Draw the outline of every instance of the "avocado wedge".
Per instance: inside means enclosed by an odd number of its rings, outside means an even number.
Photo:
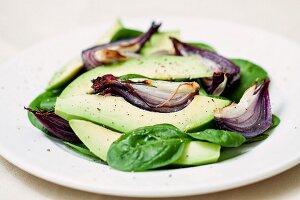
[[[107,153],[110,146],[113,142],[119,138],[121,134],[110,130],[96,124],[82,120],[70,120],[69,123],[71,127],[75,133],[79,138],[88,148],[91,152],[104,161],[106,161]]]
[[[141,50],[140,53],[145,56],[160,52],[164,52],[172,54],[175,52],[172,41],[169,38],[171,37],[179,39],[180,37],[180,32],[178,31],[173,31],[169,32],[162,32],[156,33],[151,37],[150,41],[147,42]]]
[[[100,38],[97,40],[96,44],[102,44],[109,43],[114,36],[117,32],[124,28],[124,26],[121,20],[120,19],[116,19],[114,23],[110,29]]]
[[[217,144],[207,143],[209,142],[195,141],[189,141],[191,142],[187,143],[183,153],[181,157],[174,163],[173,162],[174,165],[189,166],[193,166],[217,162],[220,156],[220,152],[221,146]]]
[[[119,138],[121,134],[110,130],[96,124],[83,120],[70,120],[69,123],[71,127],[75,133],[88,148],[94,154],[104,161],[106,161],[107,157],[107,153],[109,149],[111,144]],[[180,159],[175,162],[174,165],[180,165],[184,166],[206,164],[211,163],[217,161],[220,155],[220,146],[218,145],[205,142],[195,141],[188,142]]]
[[[50,90],[59,88],[63,86],[72,80],[83,68],[83,62],[81,56],[77,56],[64,65],[64,66],[55,73],[49,82],[47,87],[46,90]],[[109,31],[104,34],[97,42],[97,44],[109,43],[112,38],[119,30],[123,28],[123,25],[120,19],[117,19],[114,24]]]
[[[56,102],[55,113],[63,118],[67,120],[76,119],[84,119],[110,128],[111,129],[121,132],[127,132],[135,129],[141,127],[164,123],[172,124],[181,130],[181,131],[188,132],[204,129],[214,120],[213,111],[218,108],[222,108],[230,104],[229,100],[220,99],[204,96],[196,95],[190,104],[180,111],[168,113],[162,113],[147,111],[139,108],[129,103],[121,97],[113,96],[107,96],[83,94],[65,98],[59,97]]]
[[[93,69],[81,75],[77,78],[65,88],[60,96],[62,98],[66,98],[66,97],[89,93],[91,90],[92,83],[91,81],[99,76],[102,76],[106,74],[111,74],[117,77],[129,74],[138,74],[146,77],[151,79],[168,80],[186,80],[207,77],[211,77],[212,73],[205,67],[197,57],[161,56],[148,56],[130,60],[112,65],[102,66]]]
[[[82,70],[83,66],[83,62],[80,56],[74,58],[63,66],[60,70],[56,72],[49,82],[47,87],[46,90],[51,90],[59,88],[64,85],[66,84]]]

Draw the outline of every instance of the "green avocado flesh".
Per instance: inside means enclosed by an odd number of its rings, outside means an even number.
[[[119,31],[124,28],[124,27],[120,19],[116,19],[116,20],[113,25],[102,37],[98,39],[96,43],[98,44],[102,44],[109,43],[113,36]]]
[[[107,153],[110,146],[113,142],[119,138],[121,134],[110,130],[96,124],[82,120],[70,120],[69,123],[71,127],[75,133],[83,143],[87,146],[89,150],[102,160],[106,161]]]
[[[129,103],[121,97],[112,96],[90,95],[86,94],[84,95],[80,95],[64,98],[58,98],[56,103],[55,112],[58,115],[67,120],[76,119],[82,119],[103,125],[119,132],[127,132],[135,129],[141,127],[164,123],[172,124],[184,132],[188,132],[202,129],[207,127],[214,118],[213,113],[215,109],[224,107],[230,104],[230,100],[226,100],[203,96],[196,95],[190,104],[180,111],[169,113],[162,113],[147,111],[139,108]]]
[[[209,142],[193,141],[192,141],[187,144],[181,157],[174,163],[172,164],[179,165],[187,166],[198,165],[207,164],[217,162],[219,157],[220,157],[220,152],[221,146],[217,144],[207,143]]]
[[[171,32],[162,32],[154,34],[151,38],[150,41],[147,42],[141,50],[140,53],[145,56],[150,55],[156,52],[166,51],[167,52],[171,54],[174,53],[174,49],[173,44],[170,39],[169,37],[173,37],[179,39],[180,35],[180,32],[178,31],[175,31]]]
[[[119,138],[121,134],[110,130],[96,124],[87,121],[81,120],[70,120],[69,123],[74,132],[87,147],[89,150],[101,159],[105,161],[107,157],[107,153],[111,144]],[[196,141],[192,141],[187,143],[182,156],[173,164],[180,165],[196,165],[212,163],[217,161],[219,157],[220,153],[220,146],[218,145],[205,142]]]
[[[58,71],[54,74],[47,86],[46,90],[49,90],[56,89],[68,83],[69,82],[82,70],[83,66],[83,62],[81,56],[79,56],[74,58],[67,63]],[[108,43],[114,35],[118,31],[123,28],[122,22],[118,19],[117,19],[114,24],[109,31],[98,40],[97,43],[98,44]]]
[[[130,74],[138,74],[147,77],[151,79],[168,80],[186,80],[207,77],[211,77],[212,73],[205,67],[197,57],[161,56],[157,56],[153,57],[149,56],[135,59],[131,59],[122,63],[118,63],[113,65],[101,66],[91,70],[83,74],[77,78],[65,88],[60,97],[63,98],[76,95],[90,93],[92,84],[91,80],[95,79],[99,76],[102,76],[106,74],[111,74],[118,77],[123,75]]]
[[[74,77],[78,74],[83,67],[83,62],[80,56],[74,58],[63,66],[60,70],[56,72],[49,82],[47,87],[46,90],[50,90],[58,88],[66,84],[67,83]]]

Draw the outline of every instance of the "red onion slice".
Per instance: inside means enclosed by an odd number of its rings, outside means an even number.
[[[196,55],[200,59],[204,66],[205,66],[213,73],[213,77],[202,79],[206,90],[209,94],[220,95],[224,91],[226,87],[230,87],[233,83],[239,79],[240,75],[240,71],[239,67],[229,60],[221,56],[214,52],[203,49],[199,47],[195,47],[188,44],[180,41],[175,38],[169,38],[172,40],[175,50],[175,54],[182,56],[187,56]]]
[[[137,37],[129,39],[123,40],[118,41],[101,45],[98,45],[85,50],[82,53],[82,57],[84,64],[85,68],[88,70],[101,65],[106,64],[113,63],[113,62],[126,60],[128,58],[135,57],[138,55],[132,53],[138,52],[143,46],[151,37],[155,33],[157,32],[161,24],[155,24],[154,21],[148,31],[144,33]]]
[[[267,80],[259,85],[255,84],[247,90],[245,92],[238,104],[234,103],[222,109],[215,110],[215,118],[217,126],[221,129],[239,132],[247,138],[251,138],[256,136],[264,132],[271,127],[272,123],[272,116],[271,107],[268,88],[271,81]]]
[[[24,108],[27,110],[32,113],[43,126],[54,136],[65,141],[71,142],[74,143],[82,143],[71,128],[68,122],[64,119],[60,117],[53,112],[40,111],[36,111],[29,108]]]
[[[98,78],[92,81],[93,83],[92,87],[97,94],[104,95],[111,95],[122,96],[126,100],[132,104],[140,108],[151,111],[156,112],[173,112],[178,111],[182,109],[188,105],[199,92],[200,87],[198,83],[194,82],[177,82],[159,81],[155,81],[147,79],[139,79],[127,81],[123,81],[123,82],[112,75],[108,74]]]

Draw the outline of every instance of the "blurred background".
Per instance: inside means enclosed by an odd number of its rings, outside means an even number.
[[[208,18],[235,22],[256,27],[279,34],[300,43],[300,0],[294,0],[174,0],[99,0],[0,0],[0,63],[12,57],[26,48],[56,35],[75,30],[81,27],[97,24],[101,21],[108,20],[112,22],[117,17],[134,17],[132,18],[166,16]],[[0,155],[0,199],[114,199],[130,199],[97,195],[64,188],[32,176],[8,163]],[[300,199],[300,167],[299,165],[288,171],[265,181],[248,186],[224,192],[194,197],[180,198],[181,199],[256,199]]]
[[[300,1],[298,0],[195,0],[112,0],[15,0],[0,0],[0,38],[1,46],[6,46],[6,50],[1,49],[0,59],[3,59],[12,54],[49,37],[84,26],[99,23],[99,21],[112,19],[123,16],[132,17],[155,16],[184,16],[219,19],[241,23],[254,26],[280,34],[295,40],[300,41]]]

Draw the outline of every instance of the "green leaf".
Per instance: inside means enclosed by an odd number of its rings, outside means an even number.
[[[240,59],[231,59],[232,62],[237,65],[240,69],[240,77],[239,81],[228,90],[227,89],[223,95],[223,96],[227,97],[232,100],[238,102],[246,90],[249,88],[257,81],[258,83],[268,78],[268,75],[266,71],[261,67],[249,61]]]
[[[112,144],[108,152],[107,159],[108,164],[112,167],[119,170],[126,171],[143,171],[147,170],[161,167],[166,166],[174,162],[179,159],[183,152],[185,144],[185,141],[187,141],[187,136],[182,132],[178,129],[172,125],[166,124],[158,124],[160,125],[149,126],[137,129],[127,133],[123,135],[116,141]]]
[[[207,92],[205,91],[203,87],[200,87],[199,91],[199,95],[202,96],[208,96]]]
[[[272,124],[271,128],[273,128],[277,127],[280,123],[281,121],[279,117],[273,114],[272,117]]]
[[[48,111],[52,111],[54,110],[57,97],[49,97],[42,99],[42,100],[40,104],[40,109],[43,110]]]
[[[99,160],[99,158],[95,155],[83,144],[74,144],[67,142],[64,141],[63,143],[69,147],[73,150],[81,155],[86,157],[91,158],[94,160]]]
[[[208,93],[207,93],[202,85],[201,79],[199,77],[198,79],[194,79],[194,81],[198,83],[200,85],[199,94],[199,95],[204,96],[208,96]]]
[[[224,147],[221,149],[221,153],[219,158],[218,161],[219,162],[221,162],[225,160],[231,159],[244,154],[248,152],[253,148],[250,147],[249,149],[249,144],[247,145],[244,144],[236,148],[228,148]]]
[[[123,75],[119,77],[118,78],[122,81],[126,81],[130,79],[139,78],[148,78],[142,75],[136,74],[126,74],[128,75]]]
[[[261,141],[266,139],[270,136],[267,134],[263,134],[265,133],[261,134],[257,136],[252,138],[248,138],[245,143],[251,143]]]
[[[111,41],[109,42],[113,42],[125,39],[129,39],[135,37],[136,37],[142,34],[144,32],[142,32],[138,30],[123,28],[122,29],[118,31],[113,35]]]
[[[60,89],[56,89],[54,90],[46,91],[38,96],[32,101],[28,107],[34,110],[37,110],[42,109],[41,106],[41,102],[43,102],[47,101],[47,99],[56,97],[60,94],[62,90]],[[29,120],[32,124],[34,126],[42,131],[47,134],[49,134],[48,130],[41,125],[41,124],[35,117],[32,113],[28,112],[28,116]]]
[[[206,130],[199,132],[192,133],[188,133],[190,136],[194,138],[194,139],[207,141],[216,144],[218,144],[224,147],[237,147],[243,144],[246,140],[245,136],[244,138],[240,133],[230,131],[222,130],[210,129],[206,129]]]
[[[188,44],[192,46],[201,48],[206,50],[211,51],[216,53],[216,50],[212,47],[209,45],[204,43],[194,42],[189,42]]]

